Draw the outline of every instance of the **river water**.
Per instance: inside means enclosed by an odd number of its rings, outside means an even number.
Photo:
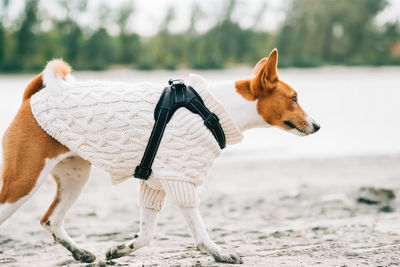
[[[399,110],[400,94],[400,67],[368,68],[325,67],[313,69],[284,69],[279,72],[280,78],[298,91],[299,101],[305,111],[321,124],[321,129],[317,134],[305,137],[296,136],[274,128],[262,129],[256,129],[246,132],[244,141],[225,150],[225,159],[239,156],[245,159],[268,158],[337,157],[359,155],[394,155],[400,153],[400,144],[398,140],[400,136]],[[249,77],[252,69],[240,67],[217,71],[199,71],[181,70],[173,72],[169,71],[153,71],[113,70],[102,72],[78,72],[74,74],[78,80],[93,79],[115,80],[131,82],[152,81],[166,84],[169,78],[186,77],[192,71],[211,81],[232,80]],[[17,111],[22,99],[24,88],[35,75],[8,75],[2,74],[0,78],[0,134],[3,134]]]

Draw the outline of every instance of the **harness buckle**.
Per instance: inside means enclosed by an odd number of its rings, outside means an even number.
[[[174,100],[176,104],[178,104],[186,102],[185,92],[186,88],[186,85],[185,85],[183,80],[179,79],[170,79],[168,82],[174,94]]]
[[[181,79],[170,79],[168,82],[169,85],[175,89],[177,87],[185,87],[184,81]]]
[[[205,124],[207,128],[211,129],[214,128],[215,125],[219,123],[219,120],[218,116],[214,113],[210,113],[204,121],[204,125]]]
[[[145,180],[147,180],[151,174],[152,170],[153,169],[144,166],[138,165],[135,170],[134,177],[137,178]]]

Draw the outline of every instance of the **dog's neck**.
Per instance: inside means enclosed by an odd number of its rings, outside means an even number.
[[[253,101],[246,100],[243,96],[238,93],[235,86],[235,81],[227,81],[223,82],[217,82],[212,84],[209,88],[211,92],[223,105],[227,111],[231,116],[236,125],[240,130],[242,132],[248,129],[255,128],[267,127],[269,126],[264,120],[261,115],[258,114],[257,109],[257,100]]]

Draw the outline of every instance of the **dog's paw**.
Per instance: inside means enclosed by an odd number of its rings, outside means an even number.
[[[75,249],[71,251],[72,253],[73,258],[78,261],[87,263],[91,263],[95,261],[96,260],[96,256],[90,252],[86,250],[80,249]]]
[[[242,264],[243,262],[242,258],[239,256],[238,255],[221,252],[211,254],[216,262],[220,262],[234,264]]]
[[[126,249],[126,245],[124,244],[109,248],[106,253],[106,257],[107,261],[110,260],[114,259],[119,258],[128,254],[129,254],[129,250]]]

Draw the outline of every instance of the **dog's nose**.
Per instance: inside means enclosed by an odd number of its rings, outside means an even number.
[[[314,131],[315,132],[316,132],[320,129],[320,125],[316,123],[311,124],[313,125]]]

